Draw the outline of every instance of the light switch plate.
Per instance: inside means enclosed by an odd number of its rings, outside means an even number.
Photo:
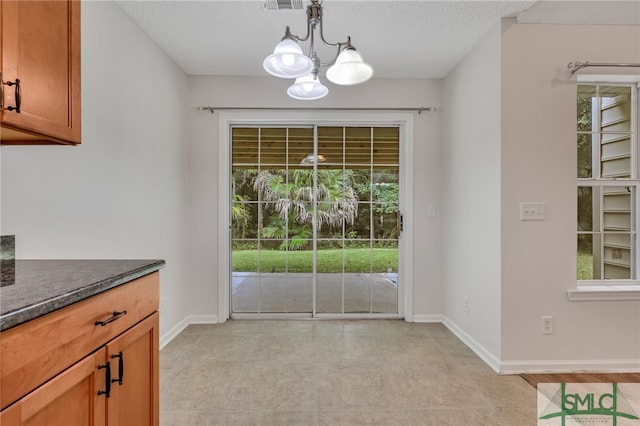
[[[522,202],[520,205],[520,211],[521,215],[520,219],[523,221],[538,220],[545,220],[545,202]]]

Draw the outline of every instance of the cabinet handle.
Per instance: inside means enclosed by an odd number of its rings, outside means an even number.
[[[98,391],[98,395],[102,395],[104,394],[106,398],[110,398],[111,382],[112,384],[110,362],[105,363],[107,364],[100,364],[97,369],[101,369],[106,368],[105,379],[105,385],[106,389],[104,390],[100,390]]]
[[[111,317],[110,317],[104,321],[100,321],[96,320],[94,324],[96,326],[105,326],[110,323],[122,317],[127,314],[127,311],[123,311],[117,312],[119,311],[114,311]]]
[[[15,82],[13,82],[9,81],[5,84],[11,87],[11,86],[15,86],[15,101],[16,105],[15,107],[9,106],[6,108],[10,111],[15,111],[16,113],[20,113],[21,111],[21,92],[20,79],[16,79]]]
[[[119,377],[112,379],[113,383],[117,382],[120,386],[123,384],[124,368],[124,360],[122,351],[121,351],[117,354],[112,354],[111,357],[112,359],[117,358],[119,358],[118,363],[118,373]]]
[[[4,82],[2,78],[2,74],[0,71],[0,110],[4,109],[3,108],[4,100]]]

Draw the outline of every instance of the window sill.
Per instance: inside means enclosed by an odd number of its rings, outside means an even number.
[[[631,301],[640,300],[640,285],[603,285],[601,286],[579,286],[574,289],[567,289],[568,301]]]

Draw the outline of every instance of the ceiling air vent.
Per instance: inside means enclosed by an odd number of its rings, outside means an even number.
[[[303,0],[265,0],[265,9],[270,10],[303,10]]]

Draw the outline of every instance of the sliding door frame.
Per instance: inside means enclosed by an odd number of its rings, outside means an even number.
[[[224,322],[230,318],[231,244],[231,126],[296,126],[305,125],[328,126],[357,126],[376,127],[399,126],[400,160],[400,210],[403,216],[403,230],[399,239],[399,249],[400,253],[398,269],[399,280],[398,295],[398,317],[413,322],[413,235],[413,183],[414,161],[413,156],[414,114],[382,111],[351,112],[339,111],[317,111],[312,113],[293,109],[289,111],[222,111],[218,113],[218,254],[218,279],[217,286],[218,322]]]

